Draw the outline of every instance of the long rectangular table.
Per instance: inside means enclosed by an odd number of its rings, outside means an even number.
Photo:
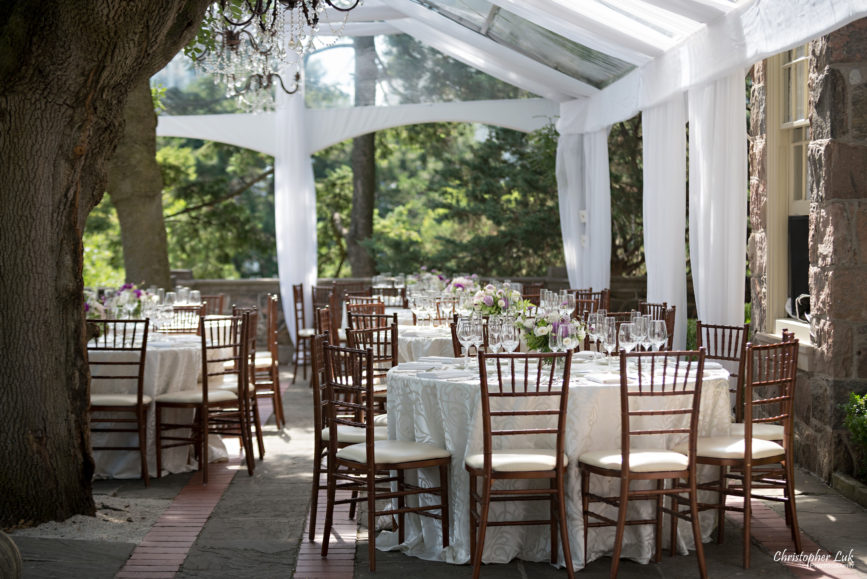
[[[469,535],[468,478],[463,459],[468,453],[482,451],[482,435],[479,380],[477,373],[461,375],[455,370],[440,372],[418,372],[425,367],[423,359],[410,365],[397,366],[388,373],[388,426],[390,439],[419,441],[445,447],[452,453],[450,481],[451,546],[442,550],[438,521],[408,517],[405,541],[398,546],[397,533],[383,532],[377,539],[377,548],[398,549],[412,556],[458,564],[469,562]],[[599,377],[605,366],[575,360],[568,404],[566,450],[569,461],[566,487],[568,528],[574,568],[581,569],[585,565],[578,457],[587,451],[619,447],[620,433],[619,377],[611,375],[611,383],[592,382],[588,377]],[[504,563],[516,558],[532,561],[547,561],[550,556],[550,534],[545,526],[488,527],[482,560],[487,563]],[[731,419],[728,372],[722,368],[706,370],[703,380],[699,428],[701,436],[727,435]],[[627,527],[622,556],[646,563],[653,554],[653,530],[651,526]],[[614,528],[597,528],[590,531],[588,541],[588,561],[612,552]],[[539,504],[524,505],[509,502],[492,504],[492,517],[533,518],[532,509],[547,508]],[[617,495],[615,484],[593,477],[594,490]],[[702,513],[702,532],[707,541],[714,526],[714,513]],[[681,552],[691,546],[691,531],[684,526],[679,534]],[[640,510],[652,508],[645,502],[630,504],[630,518],[634,518]],[[437,471],[420,472],[421,484],[428,484],[425,477],[432,477],[431,484],[436,482]]]

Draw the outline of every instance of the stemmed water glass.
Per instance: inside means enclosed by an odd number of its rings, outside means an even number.
[[[501,335],[501,343],[505,352],[510,353],[514,352],[519,347],[519,330],[514,320],[505,320],[502,324],[500,329]]]
[[[668,337],[666,325],[664,320],[652,320],[648,333],[648,339],[655,348],[656,351],[659,351],[661,347],[666,341]]]
[[[473,342],[473,322],[472,318],[466,317],[461,317],[458,321],[456,329],[457,338],[464,350],[465,356],[463,368],[466,369],[469,367],[469,349]]]
[[[594,344],[600,340],[601,334],[600,329],[605,317],[601,314],[597,312],[592,312],[588,314],[587,321],[587,332],[590,339]],[[594,355],[594,360],[597,358],[598,348]]]
[[[477,355],[484,342],[484,335],[482,319],[478,317],[471,317],[471,344],[476,347]]]
[[[640,315],[634,316],[631,322],[633,326],[633,336],[636,348],[641,348],[646,341],[647,335],[647,319]]]
[[[498,316],[490,316],[488,320],[488,348],[491,353],[497,353],[501,345],[501,331],[504,320]]]
[[[575,310],[576,303],[575,298],[575,294],[570,292],[567,290],[561,290],[558,303],[558,311],[561,317],[565,316],[567,317],[571,317]]]
[[[612,372],[611,363],[612,353],[617,345],[617,325],[614,317],[606,317],[604,323],[601,328],[602,345],[608,354],[608,372]]]
[[[628,353],[632,351],[636,344],[635,325],[632,323],[622,323],[618,330],[619,346]]]

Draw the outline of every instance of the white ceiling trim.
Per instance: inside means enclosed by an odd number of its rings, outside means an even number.
[[[577,43],[635,65],[641,65],[651,60],[651,54],[641,51],[613,42],[608,38],[589,29],[572,26],[547,3],[538,3],[531,0],[490,0],[495,4],[525,19]]]
[[[550,99],[559,101],[588,96],[600,91],[594,87],[571,77],[499,44],[425,8],[406,0],[390,0],[395,7],[405,12],[409,18],[391,21],[394,26],[404,32],[452,57],[504,81]]]
[[[349,22],[343,28],[342,35],[346,37],[358,37],[395,34],[400,31],[390,23],[385,21],[379,22]]]
[[[717,0],[644,0],[645,3],[651,4],[698,22],[706,23],[715,19],[721,16],[735,7],[733,3]]]

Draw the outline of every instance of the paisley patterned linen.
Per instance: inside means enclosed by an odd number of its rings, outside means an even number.
[[[408,516],[405,542],[398,545],[397,532],[383,532],[377,539],[377,547],[384,550],[396,550],[425,559],[465,565],[469,560],[469,535],[468,476],[463,464],[467,455],[481,452],[482,440],[479,376],[445,379],[418,376],[415,372],[400,371],[399,365],[388,376],[389,439],[424,442],[444,446],[452,453],[450,476],[451,546],[442,550],[440,529],[437,521]],[[568,523],[574,570],[585,566],[578,457],[585,452],[620,447],[620,408],[619,385],[591,382],[582,378],[582,369],[579,364],[570,385],[567,422],[566,451],[569,460],[566,487]],[[541,526],[488,527],[482,559],[484,563],[505,563],[515,558],[541,562],[550,559],[550,538],[547,527]],[[699,425],[700,436],[727,435],[731,421],[728,386],[728,373],[724,370],[705,371]],[[631,526],[625,530],[623,556],[646,564],[653,555],[653,526]],[[504,502],[491,504],[492,520],[507,518],[539,518],[546,506],[539,503]],[[613,528],[591,528],[588,539],[588,561],[612,553],[615,532]],[[617,481],[593,476],[594,491],[617,495]],[[648,518],[653,507],[648,501],[630,504],[629,518]],[[702,535],[708,541],[715,524],[714,513],[701,513]],[[684,526],[678,536],[680,552],[691,548],[692,532]],[[420,472],[421,484],[436,484],[438,475],[436,468]],[[683,437],[662,441],[656,437],[655,444],[673,448]],[[667,397],[647,402],[651,404],[679,404],[676,399]],[[700,468],[699,481],[716,476],[710,468],[702,475]],[[599,372],[598,366],[589,364],[585,371]],[[668,524],[666,519],[663,543],[668,541]],[[608,516],[615,517],[616,510],[612,508]]]

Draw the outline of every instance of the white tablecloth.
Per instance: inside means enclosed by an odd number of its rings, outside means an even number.
[[[144,394],[153,397],[164,393],[195,388],[201,374],[201,338],[197,336],[181,335],[163,335],[154,333],[149,335],[143,386]],[[131,451],[94,451],[95,478],[139,478],[141,473],[138,453]],[[164,473],[184,472],[196,469],[196,463],[190,456],[189,446],[164,449],[162,463]],[[137,435],[130,433],[92,433],[92,446],[121,445],[136,445]],[[156,476],[155,431],[155,410],[152,402],[148,415],[147,433],[148,463],[150,476]],[[209,439],[209,457],[212,461],[227,458],[227,451],[218,437],[212,435]],[[93,393],[110,393],[118,391],[118,385],[104,379],[92,382]],[[110,359],[123,353],[94,351],[89,353],[91,361],[96,362]],[[177,412],[188,414],[192,411],[174,410],[167,413],[166,420],[172,420]],[[130,387],[129,381],[120,383],[120,391],[124,391]],[[108,375],[111,370],[95,366],[96,371]]]
[[[422,357],[428,356],[454,357],[451,335],[451,330],[447,327],[440,327],[400,325],[398,331],[398,359],[399,363],[417,360]]]
[[[439,521],[409,517],[404,544],[398,545],[397,533],[383,532],[377,540],[377,547],[384,549],[399,549],[408,554],[426,559],[461,564],[469,562],[468,476],[464,466],[464,457],[469,453],[483,450],[478,373],[462,376],[455,370],[439,375],[419,372],[425,364],[421,361],[412,364],[412,371],[402,371],[400,365],[388,373],[389,438],[423,442],[445,447],[452,453],[450,477],[451,545],[442,550]],[[619,383],[594,383],[581,376],[586,372],[600,373],[605,367],[575,361],[568,405],[566,448],[569,461],[566,485],[568,526],[574,569],[585,566],[578,457],[586,451],[620,447],[620,410]],[[548,561],[550,556],[550,535],[546,526],[520,526],[516,527],[489,527],[482,560],[487,563],[504,563],[516,558],[532,561]],[[706,371],[703,383],[699,429],[702,436],[727,434],[731,418],[726,370]],[[653,553],[653,526],[626,528],[623,556],[647,563]],[[612,552],[614,527],[590,529],[588,555],[589,561]],[[508,507],[510,518],[522,509],[547,509],[543,504],[529,505],[511,502],[492,504],[492,520],[497,520],[499,512]],[[618,487],[614,478],[603,488],[602,477],[592,477],[593,490],[616,496]],[[693,542],[690,527],[682,521],[679,536],[682,551]],[[714,513],[702,513],[702,534],[708,540],[714,524]],[[651,509],[649,501],[630,504],[630,518],[635,518],[639,509]],[[435,468],[421,473],[421,478],[432,477],[430,485],[435,483],[438,475]],[[666,523],[663,541],[669,536]]]

